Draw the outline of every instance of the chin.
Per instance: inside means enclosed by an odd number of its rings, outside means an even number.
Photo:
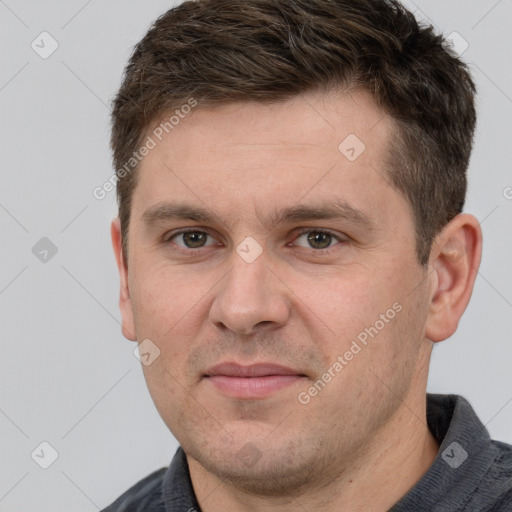
[[[278,447],[269,444],[261,443],[262,448],[250,442],[243,443],[239,450],[233,450],[233,442],[228,449],[209,445],[207,450],[187,449],[183,447],[188,456],[196,460],[205,470],[248,494],[266,496],[300,496],[304,489],[322,480],[322,468],[326,468],[334,462],[334,457],[322,456],[318,446],[309,445],[309,450],[304,450],[304,443],[288,441],[285,445]]]

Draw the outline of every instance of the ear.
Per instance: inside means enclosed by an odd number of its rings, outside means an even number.
[[[467,306],[471,296],[481,258],[482,244],[482,234],[479,222],[474,216],[467,214],[459,214],[449,222],[435,239],[432,246],[429,263],[429,277],[431,284],[430,306],[426,324],[425,336],[432,341],[436,342],[444,340],[452,335],[456,330],[460,319]]]
[[[136,341],[132,306],[128,284],[128,270],[125,264],[122,248],[122,241],[120,221],[118,217],[111,222],[111,235],[113,248],[120,276],[120,296],[119,303],[122,319],[122,332],[125,337],[131,341]]]

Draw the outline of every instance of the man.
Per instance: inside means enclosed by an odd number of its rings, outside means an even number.
[[[476,217],[462,213],[475,120],[474,86],[466,67],[431,28],[423,27],[394,0],[202,0],[183,3],[160,17],[135,49],[114,103],[112,145],[118,180],[119,218],[112,222],[112,239],[121,279],[120,304],[124,336],[138,342],[147,385],[161,417],[181,445],[169,466],[146,477],[105,510],[110,511],[395,511],[512,511],[512,447],[490,439],[487,431],[463,397],[425,394],[432,346],[453,334],[470,298],[481,256],[482,234]]]

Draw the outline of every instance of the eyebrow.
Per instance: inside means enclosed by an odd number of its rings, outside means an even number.
[[[373,229],[376,227],[374,222],[368,214],[344,201],[339,199],[331,203],[317,206],[313,205],[297,205],[279,210],[270,216],[267,222],[269,226],[274,226],[283,223],[301,222],[311,220],[345,220],[369,229]]]
[[[212,223],[219,222],[220,219],[217,215],[205,208],[181,203],[163,202],[155,205],[147,209],[143,214],[141,218],[145,224],[150,225],[162,222],[174,220],[191,220],[199,222]]]
[[[319,205],[296,205],[272,212],[263,222],[264,226],[268,229],[282,224],[314,220],[344,220],[368,229],[373,230],[376,226],[374,220],[366,213],[343,200],[339,199],[331,203]],[[226,224],[217,214],[206,208],[186,203],[166,202],[161,202],[149,208],[142,214],[141,219],[148,227],[159,223],[177,220],[188,220],[210,224]]]

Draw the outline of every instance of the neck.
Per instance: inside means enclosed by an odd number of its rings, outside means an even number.
[[[315,485],[310,487],[297,489],[296,494],[277,497],[256,496],[248,493],[218,478],[204,469],[199,463],[190,457],[188,459],[191,477],[197,498],[203,512],[218,512],[228,510],[235,512],[244,512],[270,510],[278,512],[285,512],[302,508],[312,511],[332,512],[342,510],[347,512],[370,511],[379,512],[388,510],[418,482],[432,464],[440,446],[429,431],[426,421],[426,394],[424,388],[422,396],[408,396],[397,410],[388,423],[380,428],[362,450],[351,455],[349,464],[345,458],[327,475],[322,486]]]

